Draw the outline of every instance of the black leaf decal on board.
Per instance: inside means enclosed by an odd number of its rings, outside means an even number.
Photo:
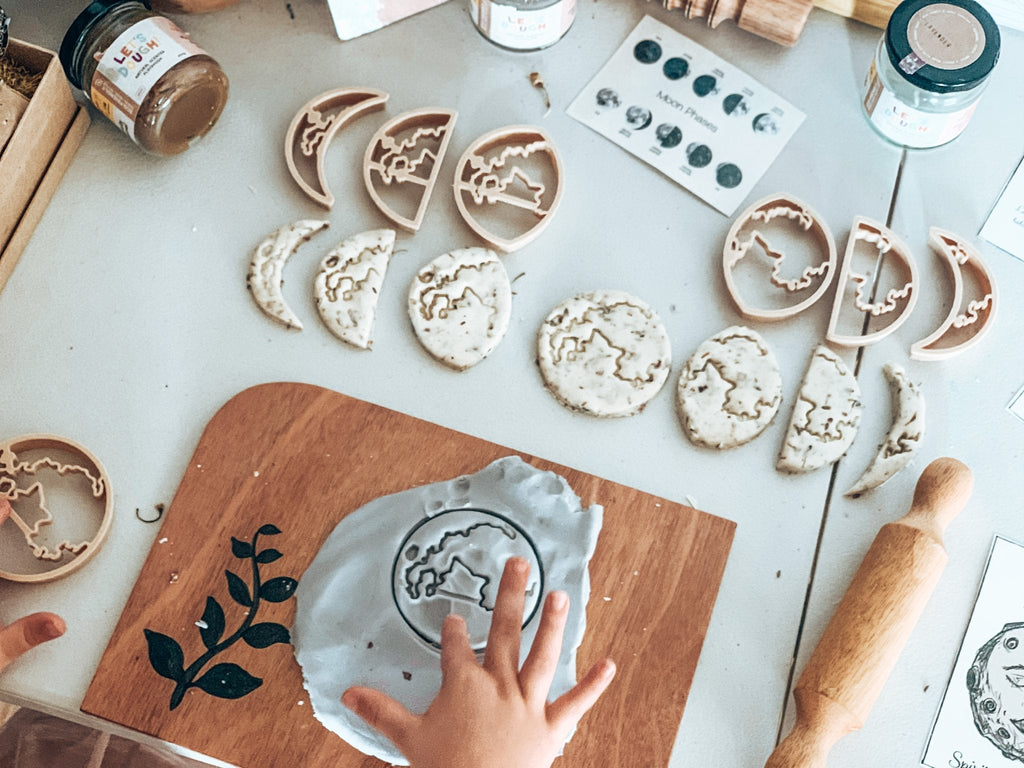
[[[290,634],[285,626],[272,622],[254,622],[261,602],[280,603],[292,597],[298,584],[296,579],[280,575],[265,582],[261,580],[260,566],[275,562],[283,556],[278,550],[271,548],[260,550],[257,545],[259,537],[281,534],[280,528],[267,523],[258,529],[250,543],[231,537],[231,550],[234,558],[249,561],[252,577],[251,586],[230,569],[225,571],[229,595],[234,602],[248,609],[240,626],[225,639],[226,621],[224,609],[213,596],[208,596],[201,620],[196,623],[206,652],[186,667],[181,645],[173,638],[149,629],[143,630],[147,645],[150,664],[156,673],[176,683],[170,699],[170,710],[179,706],[189,688],[197,688],[211,695],[226,699],[239,699],[260,687],[263,681],[235,663],[225,662],[216,664],[203,671],[213,658],[241,640],[252,648],[263,649],[279,643],[290,643]]]

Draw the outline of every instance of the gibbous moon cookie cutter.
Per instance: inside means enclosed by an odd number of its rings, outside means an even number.
[[[728,233],[723,252],[723,270],[727,289],[740,312],[746,317],[766,322],[778,321],[795,315],[812,305],[826,292],[836,271],[838,262],[834,238],[824,219],[802,201],[790,196],[773,195],[756,202],[737,217]],[[755,243],[771,262],[771,269],[767,279],[771,285],[787,293],[793,293],[811,288],[817,279],[817,285],[811,295],[792,305],[775,309],[755,307],[744,300],[734,275],[737,264],[747,256]],[[786,255],[781,249],[772,248],[766,235],[754,227],[745,238],[741,239],[741,232],[749,225],[759,222],[766,224],[779,217],[794,221],[801,230],[816,241],[825,259],[805,268],[798,278],[792,279],[783,278],[780,272]]]
[[[954,296],[949,312],[944,320],[934,332],[911,346],[910,355],[912,359],[925,361],[946,359],[966,350],[978,342],[990,330],[995,318],[998,299],[995,281],[992,274],[976,249],[957,235],[936,226],[929,229],[929,243],[936,254],[944,258],[949,265],[952,272],[954,284]],[[964,280],[962,274],[964,268],[971,269],[983,293],[982,299],[970,300],[964,305]],[[955,336],[957,331],[971,327],[973,331],[958,343],[948,346],[943,346],[938,343],[948,336]]]
[[[287,131],[284,148],[286,162],[291,175],[302,190],[314,200],[328,209],[332,208],[335,200],[326,183],[324,169],[326,152],[334,137],[341,127],[364,114],[382,109],[389,98],[388,93],[368,88],[344,88],[321,93],[306,103],[294,116]]]
[[[18,582],[37,583],[58,579],[82,567],[96,554],[106,538],[113,519],[113,499],[108,475],[98,459],[84,447],[68,439],[52,435],[38,434],[22,436],[0,443],[0,503],[11,507],[10,518],[0,527],[7,532],[16,527],[36,562],[62,563],[48,570],[21,569],[15,570],[0,569],[0,578]],[[44,480],[30,480],[42,470],[50,470],[60,476],[81,475],[88,484],[89,493],[94,501],[103,505],[103,514],[99,525],[92,537],[75,543],[66,539],[51,547],[39,542],[43,527],[55,524],[56,520],[49,508]],[[35,498],[41,515],[31,523],[13,507],[19,500]],[[18,455],[29,453],[39,456],[30,460],[21,460]],[[72,456],[72,461],[60,461],[58,457]],[[7,537],[0,534],[0,543]]]
[[[893,332],[906,321],[915,306],[918,295],[919,276],[917,266],[910,250],[894,232],[884,225],[863,216],[856,216],[854,220],[845,251],[842,270],[836,292],[826,338],[830,343],[847,347],[862,347],[878,342]],[[872,288],[872,275],[856,271],[852,265],[859,242],[865,242],[875,247],[879,259],[893,256],[903,265],[909,277],[902,287],[889,289],[883,298],[874,302],[864,294]],[[896,314],[886,326],[870,333],[856,334],[844,334],[838,330],[848,286],[853,283],[853,307],[866,318]]]
[[[384,214],[396,224],[411,233],[417,232],[421,224],[443,162],[457,117],[457,111],[443,108],[422,108],[400,114],[379,128],[366,149],[363,167],[364,182],[371,199]],[[383,199],[379,184],[399,187],[408,184],[422,188],[415,213],[410,217],[397,211]]]
[[[544,130],[535,126],[516,125],[498,129],[482,135],[468,147],[461,157],[455,174],[454,191],[457,206],[463,218],[473,231],[498,250],[509,253],[532,242],[549,224],[562,198],[564,183],[564,167],[554,142]],[[499,205],[527,211],[538,220],[516,236],[502,236],[482,225],[477,216],[486,206]],[[541,154],[553,181],[547,184],[531,176],[517,159],[525,162]]]

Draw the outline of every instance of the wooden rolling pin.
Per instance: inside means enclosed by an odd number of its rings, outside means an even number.
[[[948,560],[941,538],[946,527],[966,505],[973,486],[971,471],[962,463],[951,458],[939,458],[926,467],[916,485],[911,508],[904,517],[881,528],[795,686],[796,724],[788,736],[779,744],[766,763],[766,768],[824,768],[830,748],[845,734],[862,727],[923,610]]]

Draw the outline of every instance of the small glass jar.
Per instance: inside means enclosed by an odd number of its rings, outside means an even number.
[[[212,128],[224,108],[228,95],[228,79],[216,61],[194,43],[172,21],[151,11],[147,3],[140,0],[95,0],[76,19],[66,33],[60,49],[60,58],[67,76],[73,85],[84,91],[93,105],[141,147],[156,155],[175,155],[185,150]]]
[[[575,19],[577,0],[469,0],[469,13],[478,30],[486,38],[500,47],[516,51],[534,51],[548,47],[559,41],[568,31]]]
[[[910,148],[927,148],[939,146],[956,138],[967,125],[999,57],[1000,45],[999,29],[989,13],[976,0],[905,0],[893,11],[866,78],[863,108],[872,127],[890,142]]]

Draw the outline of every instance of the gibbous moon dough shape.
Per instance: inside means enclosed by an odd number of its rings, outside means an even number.
[[[478,472],[381,497],[348,514],[330,534],[298,584],[295,621],[290,635],[317,720],[357,749],[392,764],[407,765],[407,761],[389,741],[341,704],[342,692],[356,684],[384,690],[414,712],[423,713],[439,689],[441,680],[439,653],[434,643],[445,615],[453,611],[466,617],[476,647],[481,647],[489,626],[489,609],[507,557],[524,554],[534,561],[526,604],[521,655],[524,659],[536,633],[543,594],[555,589],[569,592],[570,604],[563,645],[550,695],[553,699],[572,688],[576,679],[576,654],[584,633],[590,588],[588,565],[596,545],[604,511],[598,504],[583,509],[579,498],[560,475],[534,468],[515,455],[497,460]]]

